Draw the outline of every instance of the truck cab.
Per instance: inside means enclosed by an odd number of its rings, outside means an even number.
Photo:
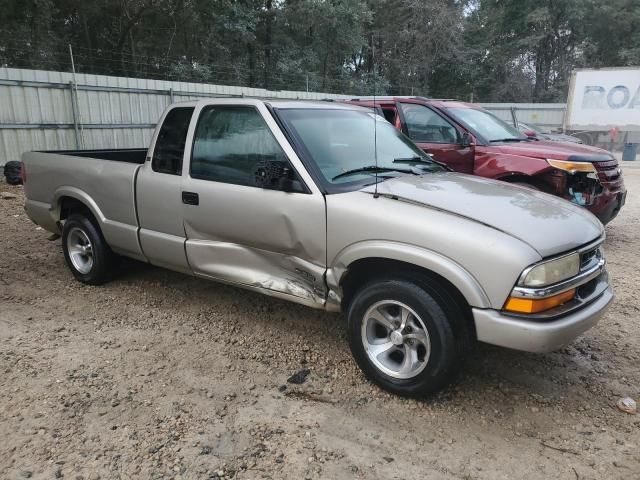
[[[626,193],[621,170],[615,157],[605,150],[575,143],[552,141],[528,137],[496,116],[474,104],[452,100],[438,100],[421,97],[367,97],[350,99],[346,102],[374,109],[388,121],[408,136],[424,151],[455,171],[514,183],[561,197],[589,210],[605,225],[616,217],[625,201]]]

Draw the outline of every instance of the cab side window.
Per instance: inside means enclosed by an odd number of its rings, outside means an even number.
[[[270,178],[270,172],[275,169],[288,167],[289,161],[258,111],[254,107],[236,106],[212,106],[203,109],[195,133],[190,171],[192,178],[256,187],[277,188],[276,185],[265,184],[265,178]]]
[[[404,116],[409,137],[414,141],[420,143],[442,143],[451,144],[460,143],[460,138],[457,129],[442,117],[426,106],[417,104],[401,104],[402,112]]]
[[[395,126],[396,124],[397,112],[395,108],[391,107],[383,106],[382,109],[383,114],[385,119],[390,123]]]
[[[152,161],[152,169],[156,172],[175,175],[181,175],[182,171],[182,163],[187,134],[194,107],[176,107],[168,112],[162,125],[156,141]]]

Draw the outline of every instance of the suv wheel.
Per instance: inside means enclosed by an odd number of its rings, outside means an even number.
[[[455,378],[465,347],[465,337],[462,332],[456,332],[456,325],[462,324],[461,319],[450,318],[459,308],[448,309],[441,306],[443,299],[451,299],[438,290],[411,280],[399,278],[375,281],[365,286],[355,295],[348,309],[348,337],[351,350],[356,360],[366,377],[383,388],[401,395],[416,396],[435,393]]]
[[[65,221],[62,233],[62,245],[66,262],[76,279],[85,284],[98,285],[105,283],[111,277],[114,255],[104,239],[98,227],[82,214],[73,214]]]

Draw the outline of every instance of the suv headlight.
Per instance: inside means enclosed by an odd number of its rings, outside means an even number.
[[[565,161],[550,159],[546,159],[547,163],[553,167],[571,174],[574,174],[579,172],[584,173],[596,173],[597,171],[594,166],[592,162],[577,162]]]
[[[554,284],[573,277],[579,273],[580,267],[580,257],[579,253],[575,252],[568,255],[544,262],[538,264],[524,271],[519,281],[519,285],[527,287],[540,287]]]

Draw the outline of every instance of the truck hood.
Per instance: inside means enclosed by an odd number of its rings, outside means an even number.
[[[398,201],[404,201],[451,213],[504,232],[528,244],[543,257],[549,257],[581,246],[602,236],[604,231],[602,224],[589,212],[566,201],[550,195],[519,186],[475,176],[448,172],[412,176],[408,175],[387,180],[379,183],[377,189],[379,195]],[[375,193],[375,186],[371,185],[362,190],[368,193]]]
[[[500,152],[508,154],[529,157],[547,159],[577,161],[609,161],[615,158],[608,152],[602,149],[586,145],[574,143],[565,143],[543,140],[538,141],[527,141],[516,143],[502,144],[497,147]]]

